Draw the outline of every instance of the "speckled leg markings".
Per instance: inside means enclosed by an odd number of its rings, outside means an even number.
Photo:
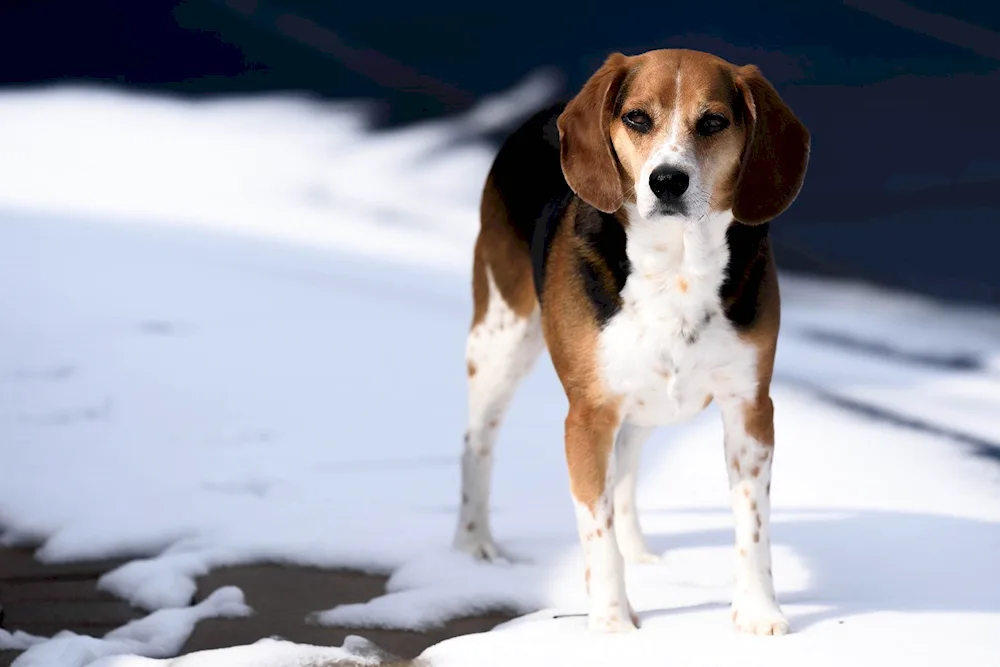
[[[462,484],[461,509],[454,539],[454,547],[484,560],[495,560],[501,555],[490,532],[489,505],[493,447],[502,419],[517,387],[531,369],[544,346],[538,309],[526,318],[518,317],[503,299],[489,273],[489,302],[485,317],[473,327],[467,339],[468,397],[468,421],[462,463]]]
[[[660,562],[661,558],[649,551],[642,533],[636,505],[636,491],[638,467],[642,448],[654,429],[624,423],[620,429],[615,443],[616,471],[616,482],[614,488],[614,507],[615,531],[620,551],[626,561],[650,563]]]
[[[604,496],[593,511],[583,503],[576,503],[578,527],[584,550],[589,600],[588,625],[593,630],[615,633],[634,631],[638,626],[638,619],[630,607],[625,590],[623,557],[617,546],[614,532],[612,504],[609,496]]]
[[[612,411],[575,410],[571,407],[566,429],[567,462],[569,466],[572,492],[575,502],[579,536],[583,548],[586,567],[586,584],[589,597],[588,625],[592,630],[615,633],[634,631],[638,626],[638,618],[632,610],[626,595],[624,573],[624,561],[618,545],[614,521],[615,437],[618,427],[616,416],[612,416]]]
[[[735,526],[736,547],[735,588],[732,609],[732,618],[737,629],[743,632],[760,635],[783,635],[789,633],[789,624],[776,602],[771,567],[769,519],[770,507],[769,495],[773,452],[773,431],[762,440],[748,433],[748,415],[756,410],[758,415],[765,411],[770,425],[770,398],[763,397],[767,406],[758,411],[752,401],[720,401],[724,422],[726,458]]]

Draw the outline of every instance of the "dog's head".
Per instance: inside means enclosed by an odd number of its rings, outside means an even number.
[[[563,173],[570,187],[583,200],[605,212],[614,212],[627,202],[634,203],[640,217],[678,216],[698,220],[714,212],[732,210],[737,221],[753,225],[772,220],[791,204],[802,185],[808,161],[810,134],[755,66],[738,67],[709,54],[684,50],[659,50],[632,57],[614,53],[566,107],[558,119]]]

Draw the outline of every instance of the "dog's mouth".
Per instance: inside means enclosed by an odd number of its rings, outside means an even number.
[[[658,201],[653,208],[653,216],[662,216],[687,217],[689,212],[686,204],[682,201],[672,201],[666,202]]]

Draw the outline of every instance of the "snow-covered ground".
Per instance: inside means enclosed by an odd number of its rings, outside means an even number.
[[[478,196],[493,150],[473,138],[545,97],[545,81],[537,81],[460,119],[377,135],[365,130],[363,109],[291,99],[196,104],[83,90],[56,90],[0,96],[0,453],[0,526],[6,543],[41,541],[43,560],[136,555],[100,585],[155,613],[103,639],[66,635],[33,646],[16,666],[249,665],[276,667],[350,656],[373,662],[361,641],[338,650],[270,642],[168,662],[116,654],[170,658],[200,617],[249,613],[238,591],[223,589],[197,607],[189,607],[195,577],[216,566],[269,561],[392,572],[387,595],[369,603],[316,611],[315,622],[419,629],[485,609],[510,608],[528,615],[493,631],[443,642],[424,654],[433,667],[493,665],[959,665],[974,667],[1000,664],[1000,316],[862,287],[783,278],[783,324],[775,388],[777,444],[773,490],[774,581],[794,634],[777,639],[737,636],[728,619],[733,542],[719,415],[713,407],[688,425],[659,432],[644,452],[639,497],[642,523],[663,563],[630,566],[627,585],[644,627],[628,637],[595,636],[585,632],[583,571],[560,438],[566,400],[546,358],[521,388],[501,435],[495,472],[494,532],[515,562],[486,565],[452,552],[465,402],[464,338],[470,316],[469,272]],[[0,632],[0,647],[35,645],[37,638]]]

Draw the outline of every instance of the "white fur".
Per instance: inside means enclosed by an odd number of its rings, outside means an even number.
[[[587,571],[587,584],[590,602],[589,625],[591,629],[607,632],[621,632],[634,630],[636,626],[632,618],[632,611],[626,595],[624,578],[620,575],[623,571],[623,558],[616,541],[615,527],[612,521],[612,504],[606,494],[594,506],[593,511],[584,504],[577,502],[575,506],[580,540],[583,547]],[[609,461],[609,482],[614,479],[614,463]]]
[[[486,314],[482,321],[473,327],[468,336],[466,354],[467,362],[475,372],[469,377],[468,420],[462,463],[462,504],[454,540],[454,547],[484,559],[496,559],[500,554],[492,536],[489,520],[489,502],[493,447],[501,421],[517,387],[531,369],[544,346],[538,307],[528,318],[520,318],[504,300],[487,267],[488,301]]]
[[[725,447],[736,536],[735,592],[732,608],[733,621],[740,630],[754,634],[781,635],[789,632],[789,625],[776,603],[771,569],[769,499],[773,446],[762,444],[749,435],[744,428],[742,402],[731,398],[720,401],[725,433]]]
[[[646,219],[663,219],[658,213],[659,201],[648,185],[650,176],[657,167],[666,165],[682,170],[689,175],[689,185],[684,197],[684,202],[687,209],[687,216],[693,220],[701,219],[707,215],[710,207],[710,194],[712,184],[703,182],[696,158],[694,144],[683,123],[684,119],[679,108],[674,108],[666,121],[669,125],[669,131],[661,143],[653,150],[640,169],[635,186],[636,204],[631,213]],[[677,71],[675,97],[680,100],[682,79],[680,69]]]
[[[744,425],[744,406],[757,397],[757,348],[743,341],[726,318],[719,295],[729,260],[726,232],[733,219],[731,211],[710,213],[711,183],[703,182],[679,110],[673,110],[669,134],[645,163],[637,180],[636,205],[626,205],[629,221],[625,249],[632,268],[621,293],[622,308],[601,331],[598,345],[599,367],[609,393],[622,399],[621,425],[608,463],[608,483],[592,509],[577,503],[577,521],[588,569],[591,628],[622,632],[634,628],[625,591],[623,555],[631,560],[653,561],[641,533],[635,505],[635,484],[640,451],[652,428],[690,419],[712,398],[721,406],[725,427],[725,444],[735,522],[737,558],[733,619],[738,629],[757,634],[785,634],[789,625],[776,604],[771,574],[768,494],[771,448],[751,438]],[[487,559],[498,555],[488,525],[488,497],[492,447],[499,420],[516,386],[530,368],[542,346],[537,314],[520,321],[503,302],[490,276],[490,302],[486,319],[469,334],[468,358],[478,369],[470,384],[470,420],[463,466],[463,504],[455,545]],[[687,217],[657,215],[657,200],[647,184],[651,171],[664,163],[686,170],[691,178],[684,200]]]
[[[625,420],[644,426],[665,425],[690,418],[704,407],[707,398],[719,392],[751,397],[756,387],[756,349],[740,340],[725,317],[718,295],[730,256],[725,234],[732,221],[732,211],[709,213],[709,193],[714,183],[702,183],[690,135],[683,126],[681,110],[675,107],[669,118],[669,133],[642,166],[636,188],[637,203],[626,207],[629,218],[626,251],[632,267],[621,295],[623,307],[601,334],[601,355],[608,387],[613,394],[625,397]],[[662,164],[680,168],[690,175],[689,187],[682,198],[689,214],[685,217],[656,215],[656,199],[648,185],[649,174]],[[676,77],[677,99],[681,98],[681,70]]]
[[[729,256],[725,233],[733,217],[728,210],[699,221],[673,217],[652,219],[630,216],[626,251],[633,268],[622,291],[622,308],[600,334],[600,357],[609,392],[622,397],[625,420],[640,426],[662,426],[691,418],[703,408],[707,398],[721,392],[752,397],[756,388],[756,348],[739,339],[723,312],[719,294]]]
[[[649,551],[641,530],[636,504],[636,491],[638,470],[642,446],[651,434],[653,429],[624,423],[618,431],[615,447],[615,460],[616,470],[613,500],[615,531],[619,548],[624,558],[629,561],[652,563],[661,559]]]
[[[638,451],[652,427],[685,421],[703,409],[710,396],[720,404],[725,422],[727,464],[736,456],[740,464],[729,468],[737,547],[736,590],[733,606],[734,621],[740,630],[758,634],[785,634],[789,628],[775,601],[770,568],[769,505],[767,487],[770,477],[770,448],[749,437],[744,426],[743,405],[755,399],[757,388],[757,347],[742,341],[725,316],[719,295],[729,258],[726,231],[733,218],[730,211],[695,219],[675,217],[644,218],[633,209],[630,213],[626,250],[632,268],[621,293],[623,306],[602,331],[599,342],[600,363],[609,392],[622,398],[624,422],[617,439],[619,472],[615,487],[606,489],[596,507],[606,507],[613,496],[620,551],[631,559],[650,559],[635,516],[634,489]],[[604,548],[585,544],[585,550],[603,555],[588,557],[592,580],[613,581],[604,587],[609,591],[625,585],[622,559],[604,555]],[[591,616],[605,618],[609,603],[606,597],[595,597],[592,591]],[[597,518],[578,511],[579,530],[582,536]],[[600,565],[612,568],[612,572],[597,572]]]

